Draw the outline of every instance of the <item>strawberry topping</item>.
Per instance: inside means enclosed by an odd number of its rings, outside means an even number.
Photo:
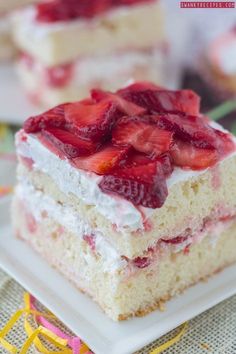
[[[75,167],[101,176],[98,186],[103,192],[125,198],[138,207],[159,208],[163,205],[168,195],[167,184],[167,179],[172,173],[175,166],[185,169],[198,170],[203,170],[214,166],[223,158],[236,150],[235,142],[230,134],[214,128],[207,117],[202,116],[199,112],[199,97],[190,90],[176,91],[170,91],[147,82],[142,82],[133,84],[114,93],[103,91],[99,89],[92,90],[91,96],[79,102],[62,104],[38,116],[29,118],[24,124],[25,133],[36,134],[45,146],[62,159],[66,159]]]
[[[110,174],[104,176],[99,185],[102,191],[116,194],[122,196],[136,205],[141,205],[150,208],[160,208],[163,204],[168,194],[165,176],[160,162],[155,161],[149,164],[135,167],[117,169]]]
[[[47,140],[59,150],[66,155],[67,158],[74,158],[80,156],[89,155],[95,152],[99,145],[87,140],[84,140],[65,130],[60,129],[56,128],[49,128],[41,131],[41,136],[43,137],[44,141]]]
[[[163,112],[174,113],[181,112],[192,115],[198,115],[200,108],[200,100],[199,96],[190,90],[172,91],[161,88],[152,84],[143,83],[142,85],[134,84],[118,91],[118,93],[121,97],[146,109],[151,113],[159,112]]]
[[[146,111],[147,110],[131,102],[129,102],[125,99],[124,99],[117,94],[115,94],[97,89],[93,89],[91,92],[91,97],[97,102],[106,101],[110,101],[115,103],[123,114],[132,115],[140,115],[145,113]]]
[[[109,10],[112,8],[120,6],[130,6],[134,5],[138,3],[150,2],[154,0],[85,0],[81,1],[77,0],[44,0],[39,3],[36,7],[36,19],[41,22],[53,22],[73,20],[77,18],[92,18]]]
[[[25,121],[23,127],[26,133],[36,133],[42,130],[42,129],[55,127],[59,128],[63,128],[65,125],[64,113],[66,105],[68,104],[61,104],[49,110],[42,114],[38,115],[34,117],[31,117]]]
[[[99,140],[106,136],[110,133],[111,129],[120,113],[117,107],[113,102],[105,101],[101,101],[100,103],[92,104],[77,102],[78,103],[69,104],[65,109],[65,117],[66,121],[71,128],[73,132],[83,138]]]
[[[216,149],[206,149],[198,148],[188,143],[183,142],[179,141],[175,141],[175,143],[170,152],[172,158],[175,165],[187,169],[198,170],[210,167],[216,164],[219,158],[219,155]]]
[[[108,172],[123,162],[125,162],[127,157],[128,152],[128,148],[120,148],[110,145],[108,145],[99,151],[90,156],[82,158],[72,159],[75,166],[84,170],[91,171],[96,173],[102,175]]]
[[[112,142],[116,145],[128,146],[130,145],[136,150],[148,154],[152,154],[159,155],[165,152],[169,151],[172,140],[173,133],[169,131],[160,129],[154,124],[149,124],[142,120],[138,117],[124,117],[119,120],[115,128],[112,133]]]

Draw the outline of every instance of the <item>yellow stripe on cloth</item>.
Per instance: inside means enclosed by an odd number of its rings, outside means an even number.
[[[58,337],[53,333],[45,328],[41,326],[40,326],[35,330],[34,331],[30,324],[25,318],[25,328],[27,335],[28,333],[28,338],[26,341],[19,354],[26,354],[31,345],[34,344],[37,349],[38,349],[40,353],[49,354],[72,354],[72,350],[67,347],[67,340]],[[53,344],[58,348],[63,349],[59,351],[52,351],[47,349],[42,343],[38,336],[41,335],[46,338],[49,342]]]
[[[162,353],[162,352],[178,342],[179,342],[182,337],[185,333],[187,329],[188,325],[188,322],[184,322],[180,327],[180,332],[174,337],[170,340],[157,347],[148,354],[158,354]]]

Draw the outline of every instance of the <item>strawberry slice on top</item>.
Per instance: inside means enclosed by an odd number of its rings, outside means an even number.
[[[70,158],[74,158],[80,156],[84,156],[89,155],[93,153],[97,150],[100,145],[87,140],[84,140],[73,134],[63,129],[55,128],[48,128],[41,131],[40,135],[41,139],[50,149],[54,151],[59,150],[65,157]]]
[[[135,104],[145,108],[150,113],[166,112],[171,113],[175,113],[180,112],[193,115],[198,115],[200,111],[200,99],[197,94],[190,90],[182,90],[176,91],[166,90],[152,85],[144,84],[142,85],[134,84],[118,91],[118,94],[123,98]]]
[[[73,159],[73,164],[78,168],[88,171],[96,173],[102,175],[107,173],[115,167],[119,167],[119,164],[124,164],[127,158],[128,154],[129,148],[111,146],[113,145],[109,144],[104,147],[99,151],[88,157],[80,158]]]
[[[65,117],[67,124],[68,128],[77,135],[83,138],[87,139],[100,140],[109,134],[117,118],[121,115],[117,107],[117,105],[110,101],[102,101],[102,102],[91,104],[78,102],[70,104],[65,108]]]
[[[65,104],[61,104],[39,115],[32,117],[31,117],[25,121],[23,127],[26,133],[36,133],[46,128],[63,128],[65,125],[65,117],[64,119],[65,109],[68,105],[67,103]]]
[[[141,119],[138,117],[122,117],[118,122],[113,130],[112,135],[112,140],[114,144],[119,145],[126,146],[130,145],[136,150],[148,154],[152,154],[159,155],[163,153],[168,151],[172,142],[173,133],[167,130],[159,129],[155,124],[150,124],[143,119]]]
[[[217,149],[208,149],[198,148],[188,143],[180,141],[181,140],[176,140],[170,151],[171,156],[175,165],[181,167],[185,169],[198,170],[204,169],[215,165],[219,159],[219,155]]]
[[[103,192],[115,194],[123,197],[130,201],[135,205],[141,205],[150,208],[160,208],[164,203],[168,194],[165,175],[164,175],[161,162],[156,161],[146,165],[142,165],[135,167],[116,169],[111,173],[104,176],[99,184],[99,186]]]
[[[100,89],[95,89],[91,90],[91,96],[96,102],[107,101],[114,102],[118,107],[123,114],[128,115],[138,115],[145,114],[146,110],[146,109],[124,99],[118,95],[113,93],[104,91]]]

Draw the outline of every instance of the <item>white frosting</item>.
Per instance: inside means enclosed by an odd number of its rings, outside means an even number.
[[[219,62],[221,69],[225,74],[232,75],[236,74],[236,35],[235,38],[233,41],[226,43],[226,45],[222,48],[219,59]]]
[[[42,213],[46,210],[48,217],[53,219],[70,231],[81,237],[84,235],[94,235],[96,249],[96,253],[100,254],[103,260],[103,270],[111,272],[124,267],[128,263],[122,259],[119,253],[105,239],[99,231],[91,228],[71,207],[67,206],[66,207],[56,202],[50,197],[37,190],[24,178],[20,180],[20,182],[16,189],[16,195],[26,203],[38,223],[42,220]]]

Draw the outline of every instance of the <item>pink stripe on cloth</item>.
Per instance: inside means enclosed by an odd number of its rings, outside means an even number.
[[[63,332],[63,331],[51,323],[46,319],[42,316],[36,316],[37,321],[43,326],[52,332],[59,337],[68,341],[68,346],[72,349],[73,353],[74,354],[80,354],[80,350],[82,346],[82,342],[80,338],[78,337],[72,337]],[[31,294],[30,296],[30,306],[33,310],[37,311],[37,309],[35,305],[35,299]],[[94,354],[90,351],[89,351],[85,354]]]

